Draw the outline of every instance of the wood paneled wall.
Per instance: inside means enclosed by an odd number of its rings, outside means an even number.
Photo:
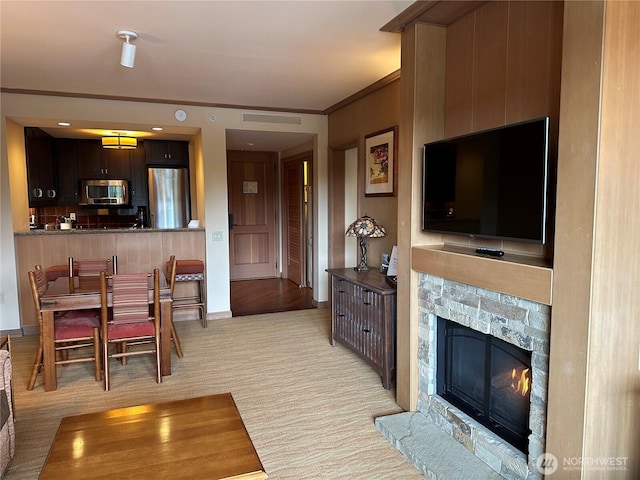
[[[512,242],[477,240],[451,235],[444,235],[444,243],[473,247],[487,246],[521,254],[552,258],[553,254],[554,214],[553,203],[555,186],[562,50],[562,32],[563,2],[523,1],[519,2],[489,2],[447,28],[445,116],[444,137],[451,137],[545,116],[551,117],[550,178],[551,182],[549,220],[547,226],[549,242],[544,246]]]
[[[344,184],[339,182],[344,182],[344,150],[358,147],[358,215],[368,214],[381,223],[387,230],[387,237],[372,240],[368,244],[367,262],[373,266],[379,266],[381,252],[391,253],[392,246],[397,243],[397,191],[395,196],[375,197],[367,197],[364,193],[365,169],[365,136],[400,124],[400,80],[395,80],[370,94],[329,114],[328,120],[329,166],[330,203],[329,207],[330,239],[337,248],[329,248],[329,265],[335,267],[344,266],[344,242],[337,237],[344,236],[344,209],[339,200],[344,197]],[[398,135],[401,139],[403,132],[399,131]],[[346,219],[348,223],[356,219]]]
[[[445,138],[548,115],[556,125],[558,120],[562,27],[562,2],[523,1],[519,2],[489,2],[484,6],[447,28],[445,122]]]
[[[610,1],[566,2],[559,154],[557,235],[554,268],[554,302],[552,315],[547,440],[547,451],[554,453],[562,463],[563,458],[584,460],[583,468],[562,472],[562,479],[640,479],[639,439],[640,383],[638,352],[640,346],[640,324],[638,320],[637,286],[640,281],[640,263],[637,249],[640,242],[640,222],[634,208],[640,203],[637,184],[640,177],[639,149],[640,101],[640,3]],[[601,470],[588,462],[618,462],[616,470]]]

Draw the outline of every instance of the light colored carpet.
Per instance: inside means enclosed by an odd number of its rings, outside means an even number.
[[[160,401],[231,392],[264,467],[271,480],[330,479],[425,479],[375,428],[374,421],[376,417],[402,411],[395,401],[394,392],[382,389],[380,378],[365,361],[344,347],[330,345],[330,312],[321,309],[250,316],[211,321],[207,329],[202,328],[199,321],[177,322],[185,357],[179,360],[173,353],[172,374],[161,384],[155,384],[152,357],[132,357],[126,367],[112,360],[112,390],[104,393],[101,382],[94,381],[91,364],[70,365],[58,368],[58,390],[45,393],[40,375],[33,391],[27,391],[26,387],[37,343],[37,337],[13,338],[13,350],[17,443],[16,455],[6,474],[6,480],[31,480],[37,478],[61,419],[68,416]]]

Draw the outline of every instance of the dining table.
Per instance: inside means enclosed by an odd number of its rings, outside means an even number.
[[[56,312],[101,308],[101,298],[99,280],[99,276],[75,277],[60,277],[51,283],[40,299],[42,318],[42,330],[44,385],[45,391],[57,390],[57,378],[55,358],[54,329],[54,320]],[[160,271],[160,288],[159,292],[160,304],[160,310],[161,376],[171,375],[171,342],[172,300],[171,291],[164,275]],[[153,276],[150,276],[149,289],[149,303],[153,305]],[[108,307],[112,307],[112,294],[110,283],[107,292]]]

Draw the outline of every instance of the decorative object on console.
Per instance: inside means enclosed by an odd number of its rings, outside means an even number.
[[[366,238],[378,238],[386,236],[386,231],[384,227],[372,218],[365,214],[365,215],[359,218],[350,225],[345,233],[346,236],[355,237],[359,238],[359,244],[361,252],[361,257],[359,265],[353,269],[360,271],[366,271],[370,269],[367,264],[366,255],[367,253]]]

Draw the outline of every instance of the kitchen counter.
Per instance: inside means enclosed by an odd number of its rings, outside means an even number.
[[[19,282],[21,313],[21,325],[27,334],[38,333],[38,322],[31,296],[27,272],[40,264],[45,272],[49,267],[68,264],[68,258],[103,258],[107,259],[118,256],[118,273],[152,272],[155,267],[165,272],[166,264],[172,254],[179,259],[191,259],[200,260],[206,263],[205,252],[206,231],[202,228],[156,229],[149,228],[139,229],[120,228],[116,229],[37,230],[14,233],[17,257],[17,269],[19,273]]]
[[[171,232],[202,232],[206,229],[198,227],[200,228],[173,228],[169,229],[155,228],[115,228],[111,229],[107,228],[89,228],[65,230],[55,229],[56,230],[33,229],[23,232],[14,232],[15,236],[49,235],[66,235],[89,234],[106,234],[129,233],[148,233]]]

